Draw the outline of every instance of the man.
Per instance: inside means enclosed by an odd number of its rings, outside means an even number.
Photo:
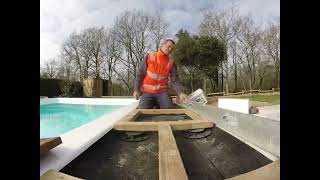
[[[162,109],[174,108],[172,100],[168,92],[168,78],[170,75],[170,80],[172,81],[174,89],[178,95],[180,102],[184,103],[188,99],[187,95],[183,93],[182,87],[178,76],[177,69],[172,58],[169,56],[173,50],[175,46],[175,42],[170,39],[166,39],[163,43],[159,51],[152,53],[147,53],[146,57],[142,62],[138,72],[134,88],[134,93],[133,95],[137,100],[142,92],[140,103],[139,101],[139,109],[151,109],[157,105]]]

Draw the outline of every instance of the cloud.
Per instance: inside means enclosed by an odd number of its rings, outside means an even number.
[[[41,43],[40,50],[40,59],[46,60],[50,58],[55,57],[59,52],[60,48],[60,44],[55,42],[51,39],[54,39],[49,37],[51,36],[47,34],[41,34],[40,39],[40,45]]]
[[[87,27],[96,26],[100,26],[111,27],[117,16],[121,14],[123,11],[133,9],[142,10],[147,13],[152,13],[158,10],[163,14],[170,24],[169,30],[173,35],[181,28],[186,29],[192,33],[196,33],[199,25],[202,20],[201,10],[210,6],[213,4],[218,7],[226,8],[231,4],[232,0],[198,0],[200,1],[188,0],[181,1],[179,0],[126,0],[41,0],[40,5],[40,64],[42,64],[48,59],[57,55],[64,40],[74,31],[79,31]],[[251,11],[254,17],[260,17],[267,18],[276,16],[280,16],[280,1],[278,0],[267,1],[261,0],[242,0],[240,1],[234,1],[238,4],[240,13],[244,14]]]

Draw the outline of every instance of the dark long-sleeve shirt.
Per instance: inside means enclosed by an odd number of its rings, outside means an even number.
[[[143,82],[145,76],[147,72],[147,56],[146,56],[143,61],[142,61],[138,71],[134,87],[134,91],[139,92],[140,92],[140,88]],[[170,81],[172,82],[174,90],[175,90],[178,95],[183,92],[183,89],[181,84],[180,81],[178,74],[177,69],[174,63],[173,66],[170,72]]]

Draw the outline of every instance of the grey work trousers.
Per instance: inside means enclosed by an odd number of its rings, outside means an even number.
[[[154,106],[158,106],[161,109],[171,109],[175,108],[171,98],[168,93],[169,92],[162,92],[158,94],[143,92],[141,96],[141,98],[139,102],[139,109],[153,109]]]

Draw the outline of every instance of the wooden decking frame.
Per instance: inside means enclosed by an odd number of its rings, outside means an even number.
[[[61,138],[59,137],[53,137],[51,138],[44,138],[40,139],[40,155],[42,155],[46,153],[51,149],[57,146],[62,143]]]
[[[172,129],[173,130],[184,130],[204,128],[209,128],[214,127],[214,123],[209,121],[208,120],[201,117],[197,114],[187,109],[134,109],[134,110],[130,112],[123,118],[113,126],[113,129],[121,131],[158,131],[158,126],[161,125],[169,125]],[[135,122],[136,119],[143,114],[152,114],[156,115],[171,114],[184,114],[188,115],[191,119],[191,120],[172,121],[152,122]]]
[[[121,131],[157,131],[159,136],[159,180],[187,180],[188,178],[187,174],[185,169],[172,131],[175,130],[184,130],[204,128],[211,128],[215,126],[215,124],[201,117],[197,114],[187,109],[134,109],[118,122],[114,124],[113,129]],[[134,122],[141,114],[152,114],[156,115],[173,114],[185,114],[189,116],[192,120],[187,120],[152,122]]]

